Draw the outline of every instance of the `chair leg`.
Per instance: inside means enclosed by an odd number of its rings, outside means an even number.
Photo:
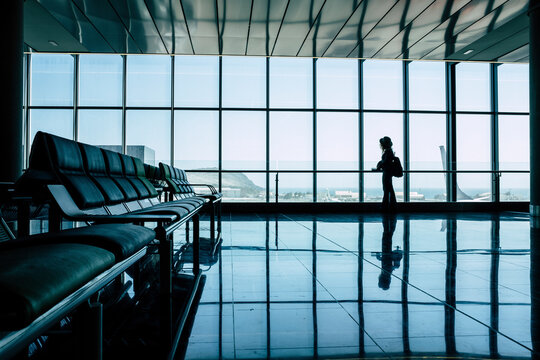
[[[193,274],[196,275],[199,273],[200,269],[199,247],[200,231],[200,218],[199,214],[197,214],[193,216],[193,245],[192,243],[193,249]]]
[[[211,204],[210,217],[210,236],[211,242],[213,245],[216,239],[215,232],[215,219],[216,207],[214,203]]]
[[[103,356],[103,306],[100,302],[87,303],[81,307],[77,316],[77,325],[76,327],[80,345],[78,357],[81,359],[90,360],[101,360]]]
[[[172,284],[173,242],[171,238],[167,236],[162,224],[155,229],[156,233],[156,237],[159,241],[160,285],[160,336],[161,348],[163,352],[163,358],[167,354],[172,342],[172,301],[171,297],[172,289]]]

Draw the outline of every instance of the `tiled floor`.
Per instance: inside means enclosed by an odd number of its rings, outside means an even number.
[[[532,358],[533,345],[540,342],[540,325],[534,319],[540,311],[540,296],[530,296],[539,292],[539,284],[531,283],[531,279],[540,281],[540,263],[530,271],[531,235],[528,216],[517,214],[399,215],[395,216],[367,215],[235,215],[224,217],[222,250],[218,262],[206,268],[207,281],[196,316],[186,355],[186,359],[279,358],[305,358],[412,357],[423,356],[465,358]]]

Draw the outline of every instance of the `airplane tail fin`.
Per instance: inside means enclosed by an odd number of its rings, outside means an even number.
[[[471,197],[462,191],[456,181],[456,195],[457,199],[455,200],[472,200],[472,197]],[[441,145],[440,147],[439,145],[441,155],[441,159],[443,167],[443,168],[446,172],[448,170],[447,164],[447,160],[445,147]],[[445,178],[446,178],[448,174],[446,173],[445,174]]]

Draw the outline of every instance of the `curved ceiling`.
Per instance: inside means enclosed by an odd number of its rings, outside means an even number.
[[[529,51],[528,0],[25,0],[25,42],[28,51],[35,52],[207,55],[283,56],[435,60],[528,62]]]

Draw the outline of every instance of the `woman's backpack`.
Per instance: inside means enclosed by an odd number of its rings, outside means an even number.
[[[403,168],[400,161],[399,157],[397,157],[395,156],[392,161],[392,176],[397,177],[402,177],[403,175]]]

